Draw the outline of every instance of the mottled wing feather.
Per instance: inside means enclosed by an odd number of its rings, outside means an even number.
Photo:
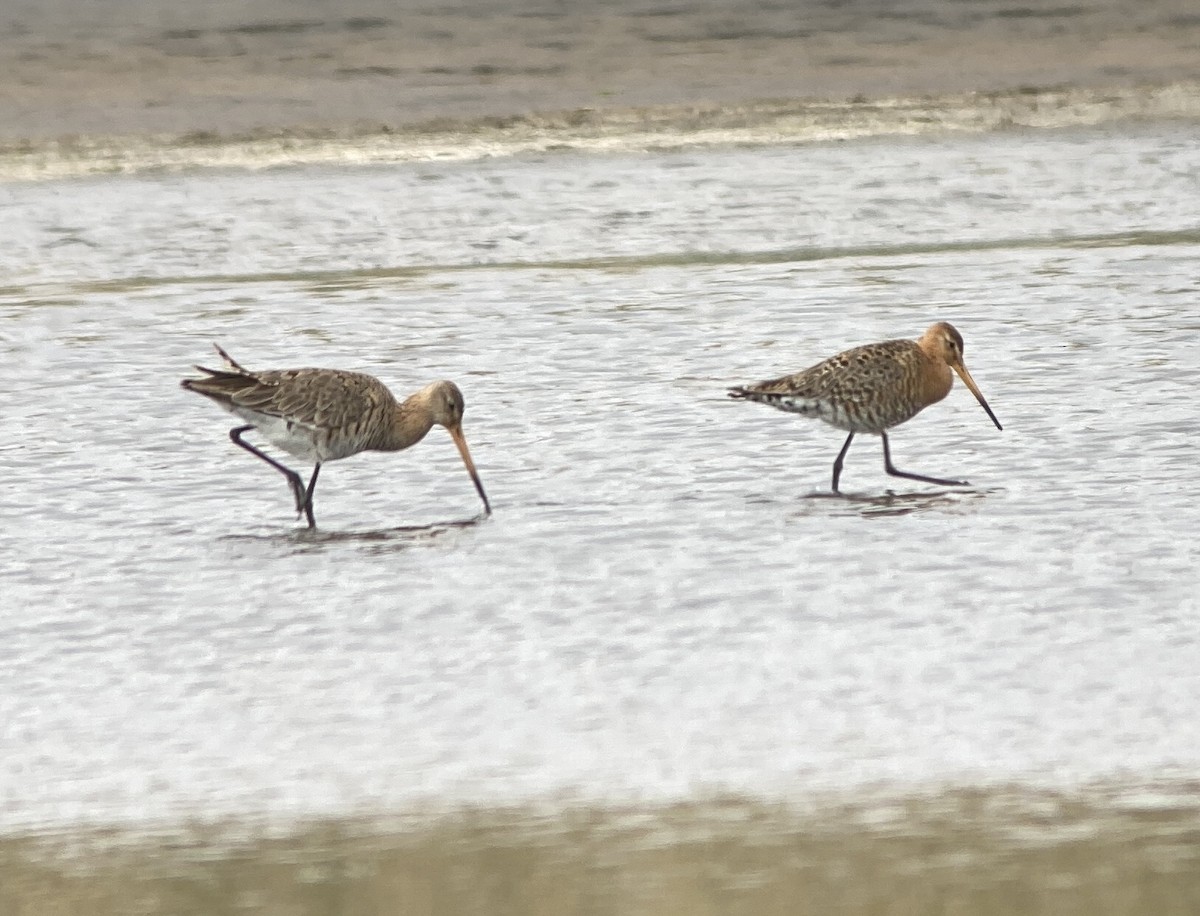
[[[256,372],[215,370],[198,367],[209,374],[210,378],[185,380],[185,387],[207,396],[233,411],[244,410],[278,418],[313,429],[344,430],[360,425],[375,415],[395,408],[395,399],[383,384],[369,375],[341,370],[297,369]]]
[[[810,369],[790,377],[796,394],[802,397],[826,397],[858,402],[866,398],[877,398],[902,384],[905,376],[904,355],[915,348],[915,343],[905,340],[900,340],[854,348],[830,358]]]
[[[849,349],[798,373],[731,390],[733,396],[756,401],[824,420],[842,428],[869,430],[883,429],[904,421],[916,413],[912,389],[916,383],[921,353],[915,341],[893,340]]]
[[[254,375],[254,384],[240,389],[231,399],[236,406],[289,420],[302,425],[325,429],[344,429],[385,407],[394,407],[394,398],[382,383],[368,375],[340,370],[299,369],[260,372]]]

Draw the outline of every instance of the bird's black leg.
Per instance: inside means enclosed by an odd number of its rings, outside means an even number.
[[[845,456],[854,437],[854,433],[852,431],[848,436],[833,465],[832,489],[834,493],[840,493],[838,486]]]
[[[241,434],[255,428],[251,425],[246,425],[230,430],[230,439],[240,447],[248,451],[267,463],[285,475],[291,487],[296,504],[296,510],[298,514],[307,513],[310,528],[315,526],[312,515],[311,504],[302,479],[299,474],[283,465],[241,438]]]
[[[898,470],[892,465],[890,456],[889,445],[886,433],[882,432],[880,434],[882,441],[886,472],[890,475],[919,481],[948,486],[964,486],[969,484],[965,481],[953,480],[936,478]]]
[[[306,515],[309,527],[315,529],[315,523],[313,511],[313,496],[321,465],[318,461],[315,466],[307,488],[306,487],[303,510]]]

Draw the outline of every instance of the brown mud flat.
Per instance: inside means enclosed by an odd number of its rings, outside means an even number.
[[[1026,790],[970,790],[884,802],[804,808],[731,799],[661,808],[472,810],[392,821],[350,818],[282,830],[231,825],[137,834],[97,830],[68,835],[11,837],[0,841],[0,912],[107,915],[112,914],[332,914],[400,912],[408,914],[722,914],[1011,914],[1192,914],[1200,910],[1200,810],[1194,786],[1122,798],[1104,793],[1075,796]]]
[[[0,140],[12,142],[70,136],[211,133],[220,136],[287,130],[343,130],[370,125],[404,127],[443,118],[470,121],[585,109],[639,110],[691,106],[724,108],[759,99],[870,99],[1017,90],[1024,87],[1082,88],[1160,86],[1200,80],[1200,19],[1193,0],[1146,0],[1065,4],[1051,0],[956,2],[933,0],[784,4],[762,0],[659,2],[653,0],[451,3],[415,1],[402,9],[387,0],[268,0],[250,5],[232,0],[192,4],[132,0],[98,5],[51,0],[19,6],[0,20],[0,68],[7,75],[0,89]]]

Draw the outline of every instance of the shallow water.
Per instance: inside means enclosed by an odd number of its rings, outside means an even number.
[[[278,823],[469,806],[671,804],[726,794],[773,804],[829,796],[904,797],[954,787],[1014,786],[1033,791],[1189,794],[1200,765],[1195,469],[1200,159],[1194,128],[1151,125],[1137,130],[1022,134],[622,156],[543,156],[464,164],[160,175],[7,185],[0,339],[5,424],[0,665],[0,830],[24,832],[217,820]],[[442,429],[410,451],[331,463],[322,474],[315,535],[297,526],[285,482],[228,443],[229,417],[177,387],[191,363],[212,361],[211,340],[252,368],[323,365],[372,371],[402,394],[438,377],[456,379],[468,400],[464,428],[496,514],[488,519]],[[942,318],[964,333],[967,363],[1005,428],[999,433],[963,388],[890,436],[899,468],[969,479],[971,486],[944,489],[885,477],[876,440],[854,442],[837,499],[827,492],[839,431],[723,396],[725,386],[797,370],[848,345],[917,333]]]

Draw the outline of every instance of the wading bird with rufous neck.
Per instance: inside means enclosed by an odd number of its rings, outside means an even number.
[[[469,452],[461,427],[464,408],[463,394],[453,382],[438,380],[399,403],[381,381],[367,374],[333,369],[245,370],[219,346],[215,348],[227,366],[219,370],[195,366],[206,378],[182,380],[182,387],[207,397],[247,422],[229,431],[233,442],[284,474],[293,492],[297,514],[306,516],[309,528],[314,528],[313,493],[322,464],[366,451],[402,451],[422,440],[435,424],[448,429],[489,516],[490,505]],[[307,487],[299,474],[244,440],[241,435],[255,429],[272,445],[315,466]]]
[[[925,408],[944,399],[951,390],[954,370],[998,428],[1003,429],[963,362],[964,341],[958,331],[945,321],[931,326],[918,340],[892,340],[849,349],[798,373],[752,385],[730,388],[731,398],[754,401],[809,417],[814,417],[849,433],[833,465],[832,490],[837,493],[845,455],[858,432],[881,436],[885,469],[889,475],[946,486],[963,486],[968,482],[926,476],[898,470],[892,465],[886,431],[912,418]]]

